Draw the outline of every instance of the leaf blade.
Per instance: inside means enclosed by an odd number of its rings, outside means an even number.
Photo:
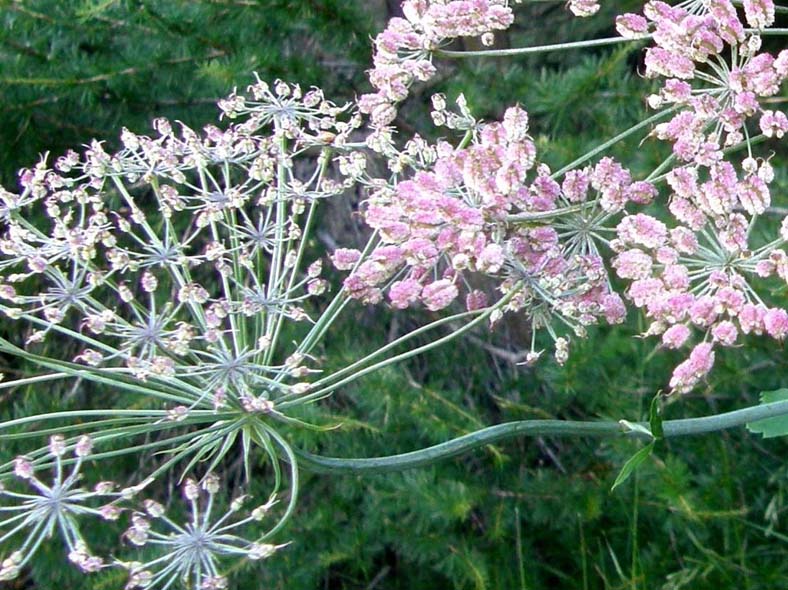
[[[767,418],[748,423],[746,425],[747,430],[755,434],[761,434],[763,438],[773,438],[788,435],[788,415]],[[782,401],[788,401],[788,388],[783,388],[778,390],[761,392],[760,397],[761,405],[771,403]]]
[[[618,475],[611,488],[611,493],[618,487],[623,484],[642,463],[650,456],[654,449],[656,441],[654,440],[639,450],[627,460]]]

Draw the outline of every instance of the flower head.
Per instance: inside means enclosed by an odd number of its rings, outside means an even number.
[[[45,482],[36,475],[36,465],[27,457],[17,457],[13,464],[16,478],[26,483],[27,490],[23,492],[0,486],[0,546],[15,548],[0,564],[0,581],[14,579],[46,540],[58,535],[65,544],[69,560],[85,572],[94,572],[105,566],[102,559],[90,553],[79,527],[79,520],[86,516],[102,516],[101,502],[116,501],[120,495],[105,482],[90,491],[78,486],[83,460],[91,454],[92,440],[85,435],[69,445],[62,435],[53,435],[50,440],[48,456],[53,464],[54,477],[51,482]],[[75,457],[70,473],[66,473],[64,458],[70,449]]]
[[[210,473],[201,483],[191,479],[185,481],[182,490],[190,509],[190,520],[182,525],[169,518],[163,506],[157,502],[149,500],[144,503],[145,511],[133,514],[131,525],[124,536],[134,546],[155,548],[157,555],[148,561],[117,562],[129,571],[129,578],[126,588],[170,588],[179,582],[191,590],[220,590],[228,587],[228,581],[221,571],[221,562],[228,558],[244,557],[251,560],[267,558],[285,545],[275,545],[248,540],[240,534],[247,525],[262,520],[275,501],[272,497],[264,504],[255,508],[245,517],[238,517],[249,498],[240,498],[231,503],[230,508],[222,514],[216,515],[215,500],[221,486],[218,478]]]

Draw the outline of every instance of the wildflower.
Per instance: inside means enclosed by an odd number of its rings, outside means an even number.
[[[326,100],[317,88],[304,92],[298,86],[276,82],[272,87],[258,79],[247,98],[235,93],[220,104],[224,114],[235,121],[225,130],[209,125],[203,137],[182,125],[180,134],[163,118],[155,122],[158,138],[122,131],[123,148],[113,155],[95,141],[81,157],[74,152],[58,162],[58,170],[48,170],[44,161],[26,176],[22,197],[5,199],[16,204],[3,219],[2,267],[5,292],[17,307],[16,317],[42,327],[34,342],[54,332],[76,339],[82,347],[73,359],[94,371],[127,369],[137,380],[164,382],[180,391],[174,405],[192,408],[212,405],[202,392],[221,389],[237,406],[253,392],[272,395],[287,388],[277,383],[290,377],[283,365],[272,362],[273,342],[262,348],[258,343],[275,340],[283,321],[308,321],[301,302],[326,292],[318,264],[303,274],[295,264],[303,237],[297,227],[306,204],[336,193],[338,187],[322,180],[326,174],[310,174],[308,180],[267,174],[278,166],[290,169],[290,156],[283,146],[295,153],[324,142],[321,134],[331,130],[336,151],[360,122],[347,106],[338,106]],[[35,207],[46,208],[46,221],[33,229],[26,221]],[[154,201],[153,211],[139,205],[146,187]],[[267,278],[249,264],[269,258]],[[238,170],[238,183],[223,176],[224,165]],[[115,194],[123,205],[110,207],[110,194]],[[258,202],[259,195],[272,195],[271,201]],[[318,171],[331,163],[319,160]],[[259,132],[270,128],[269,137]]]
[[[492,32],[507,29],[513,23],[513,15],[505,0],[479,0],[472,2],[464,0],[439,1],[435,0],[407,0],[401,5],[405,18],[394,18],[390,20],[386,29],[375,38],[373,58],[374,67],[369,73],[369,79],[376,91],[359,97],[360,112],[370,115],[373,126],[383,128],[390,124],[396,116],[396,105],[407,97],[411,85],[416,81],[426,81],[433,77],[436,71],[431,61],[433,51],[456,37],[481,37],[486,45],[492,44]]]
[[[491,277],[509,300],[504,311],[529,314],[535,331],[544,328],[557,343],[560,336],[554,326],[568,327],[579,337],[586,333],[585,327],[603,318],[612,323],[621,322],[627,313],[620,296],[612,291],[600,249],[608,246],[609,227],[629,202],[648,203],[657,191],[649,182],[633,182],[630,173],[612,158],[604,158],[591,168],[569,171],[560,185],[546,165],[536,165],[536,148],[528,133],[528,113],[517,105],[506,110],[501,121],[480,125],[467,147],[454,148],[441,141],[434,148],[421,144],[419,159],[410,157],[413,175],[394,184],[370,180],[371,192],[363,212],[366,222],[380,235],[380,244],[362,259],[361,252],[339,248],[332,256],[337,269],[353,269],[343,285],[350,296],[365,303],[378,303],[386,292],[393,307],[403,309],[420,304],[433,312],[447,307],[459,297],[463,285],[474,272]],[[630,232],[639,235],[648,245],[667,241],[667,227],[644,215],[630,221]],[[481,310],[489,303],[485,293],[472,289],[466,298],[467,310]],[[433,97],[433,105],[447,121],[445,96]],[[651,259],[643,253],[641,276],[649,274]],[[558,358],[565,362],[569,347],[561,345]]]
[[[20,492],[0,487],[0,497],[3,501],[0,512],[6,516],[0,517],[0,546],[16,548],[0,563],[0,580],[11,580],[18,576],[20,569],[32,559],[44,541],[57,534],[65,544],[69,559],[84,572],[94,572],[104,567],[104,562],[98,557],[91,554],[79,528],[79,520],[86,516],[103,516],[102,509],[92,505],[111,498],[113,502],[119,497],[108,485],[102,485],[91,491],[78,487],[83,460],[91,454],[92,442],[86,435],[69,444],[61,434],[50,437],[49,456],[53,462],[54,480],[47,484],[37,476],[35,466],[27,457],[17,457],[14,462],[14,472],[17,478],[25,482],[30,491]],[[63,459],[69,449],[74,451],[75,459],[70,473],[66,474]]]
[[[113,417],[109,438],[128,444],[112,452],[165,451],[168,459],[154,467],[160,471],[205,461],[216,467],[240,439],[248,476],[255,442],[273,462],[289,447],[283,439],[267,445],[274,421],[285,420],[283,399],[291,405],[308,401],[317,358],[309,354],[337,313],[314,326],[306,301],[326,293],[321,262],[307,259],[310,221],[319,200],[341,193],[364,168],[345,142],[362,123],[356,112],[326,100],[321,91],[278,82],[269,85],[258,79],[244,96],[235,92],[219,105],[229,122],[223,129],[209,124],[202,133],[157,118],[152,137],[123,130],[118,152],[94,141],[80,154],[69,152],[51,168],[45,159],[21,176],[21,195],[0,191],[0,311],[36,329],[23,350],[7,339],[0,339],[0,348],[10,354],[29,355],[44,338],[59,339],[46,352],[76,349],[71,359],[43,359],[42,363],[56,362],[61,375],[96,381],[139,396],[128,414],[105,407],[103,416]],[[47,452],[56,469],[55,483],[48,487],[35,476],[45,451],[33,452],[34,461],[18,458],[11,469],[38,491],[38,496],[5,491],[0,496],[20,505],[0,509],[12,515],[0,523],[0,544],[8,548],[20,537],[18,549],[3,558],[0,577],[12,579],[45,539],[59,530],[71,561],[86,572],[105,567],[84,545],[76,522],[83,514],[115,521],[123,514],[120,501],[132,499],[142,484],[115,492],[107,483],[88,493],[76,485],[83,458],[90,453],[89,441],[54,438]],[[176,572],[162,559],[150,567],[130,565],[129,587],[143,587],[186,576],[205,588],[223,588],[223,576],[200,565],[199,533],[211,537],[210,550],[218,556],[247,554],[253,547],[228,533],[226,518],[210,525],[211,499],[199,522],[168,536],[149,524],[162,509],[150,503],[146,514],[133,514],[125,539],[136,546],[170,542],[173,555],[181,558]],[[62,417],[78,420],[98,436],[104,424],[93,415],[64,411]],[[285,339],[288,321],[305,324],[305,339],[297,343]],[[77,456],[71,476],[62,475],[64,453],[73,450]],[[272,552],[259,542],[252,553],[257,559]],[[205,490],[213,499],[218,485],[208,477]],[[90,501],[105,496],[113,500],[94,507]]]
[[[730,0],[711,2],[693,0],[673,7],[661,2],[647,2],[643,16],[628,14],[617,17],[618,32],[626,37],[636,37],[652,30],[656,46],[647,49],[645,60],[647,76],[666,78],[662,90],[648,98],[649,105],[656,109],[671,104],[683,107],[669,122],[658,124],[654,131],[656,138],[673,142],[673,152],[681,161],[703,166],[714,166],[722,157],[722,149],[744,141],[749,145],[749,136],[745,127],[747,119],[762,111],[761,128],[768,137],[782,135],[782,117],[760,107],[760,99],[775,95],[788,72],[780,66],[788,54],[784,51],[777,56],[760,51],[760,36],[747,34]],[[774,6],[771,0],[744,2],[746,23],[756,29],[764,29],[774,23]]]
[[[668,348],[679,348],[689,341],[693,329],[703,332],[705,346],[693,349],[690,358],[675,368],[670,386],[680,392],[690,391],[713,366],[715,346],[729,347],[736,344],[741,334],[766,334],[778,340],[786,336],[786,310],[765,306],[753,284],[754,279],[775,276],[788,281],[788,271],[783,266],[785,235],[757,247],[750,244],[755,217],[769,206],[769,195],[764,181],[758,176],[758,163],[748,162],[742,179],[727,161],[712,165],[705,182],[700,182],[702,172],[696,166],[679,167],[669,173],[667,180],[674,192],[669,209],[679,224],[668,231],[665,224],[642,214],[625,216],[617,227],[617,254],[612,264],[621,277],[633,281],[627,293],[635,306],[643,309],[651,322],[646,334],[662,334],[662,342]],[[737,212],[737,206],[751,217]]]
[[[210,473],[201,483],[189,478],[183,484],[183,494],[190,507],[191,517],[187,524],[181,525],[170,519],[161,505],[154,501],[145,501],[145,512],[134,513],[131,525],[123,536],[134,546],[155,548],[156,554],[148,561],[116,562],[130,573],[126,588],[169,588],[179,582],[193,590],[216,590],[228,587],[227,579],[220,571],[220,563],[227,558],[245,557],[252,560],[265,559],[284,546],[250,541],[240,535],[245,526],[260,519],[274,503],[273,498],[246,517],[238,517],[246,498],[240,498],[233,502],[227,512],[216,515],[216,497],[221,488],[219,478]]]

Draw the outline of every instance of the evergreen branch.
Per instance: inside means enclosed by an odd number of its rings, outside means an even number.
[[[229,6],[240,6],[253,7],[260,6],[259,0],[201,0],[205,3],[222,5]]]
[[[144,67],[130,67],[115,71],[82,78],[63,79],[53,78],[0,78],[0,84],[4,84],[16,86],[76,86],[92,84],[105,81],[122,76],[133,76],[146,71],[157,69],[164,65],[173,65],[198,61],[208,59],[212,59],[226,55],[225,51],[217,50],[212,50],[207,55],[198,57],[190,56],[169,59],[159,63],[154,63]]]
[[[32,57],[44,62],[49,61],[49,59],[45,53],[43,53],[28,45],[24,45],[7,38],[2,38],[0,42],[22,54]]]
[[[43,97],[41,97],[31,101],[23,103],[5,104],[0,107],[0,112],[19,111],[26,111],[38,106],[49,104],[56,103],[67,96],[67,94],[60,94]]]
[[[311,471],[336,474],[361,473],[386,473],[422,467],[469,452],[480,447],[518,436],[582,436],[615,437],[623,435],[633,438],[651,439],[648,422],[633,423],[630,428],[617,421],[524,420],[505,423],[485,428],[427,448],[395,455],[367,458],[341,458],[316,455],[300,450],[295,450],[303,466]],[[788,401],[781,401],[746,408],[729,412],[696,418],[669,420],[662,423],[665,437],[678,437],[719,431],[736,427],[755,421],[788,415]]]

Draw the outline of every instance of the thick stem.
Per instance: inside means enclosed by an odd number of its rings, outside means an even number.
[[[296,451],[303,467],[312,471],[337,474],[360,473],[382,473],[400,471],[429,465],[435,462],[457,456],[486,445],[517,436],[587,436],[610,437],[626,435],[631,438],[649,439],[648,423],[638,423],[645,431],[634,430],[617,422],[609,421],[525,420],[496,425],[467,434],[452,440],[419,450],[401,454],[381,457],[348,459],[315,455],[300,450]],[[700,434],[728,429],[759,420],[788,415],[788,401],[780,401],[704,417],[663,421],[664,434],[665,438]]]

